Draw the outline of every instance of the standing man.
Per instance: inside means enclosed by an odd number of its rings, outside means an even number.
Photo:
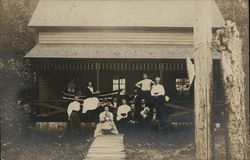
[[[163,127],[165,124],[165,120],[166,118],[164,112],[165,112],[164,109],[165,94],[165,90],[163,85],[161,83],[160,85],[161,79],[158,77],[155,78],[155,83],[152,87],[151,92],[152,100],[151,100],[153,107],[157,110],[159,114],[159,118],[161,126]]]
[[[143,80],[140,81],[135,84],[135,86],[141,89],[141,91],[139,95],[141,99],[145,99],[147,104],[149,103],[150,95],[151,86],[155,83],[150,79],[148,79],[148,76],[145,72],[143,75]]]
[[[133,101],[135,104],[136,105],[138,105],[140,99],[138,98],[139,96],[138,97],[138,92],[135,88],[134,92]]]
[[[155,97],[153,98],[158,99],[158,101],[159,103],[161,99],[162,100],[164,101],[165,91],[164,87],[161,83],[160,85],[161,79],[158,77],[155,78],[155,83],[152,87],[151,92],[150,92],[152,97]]]

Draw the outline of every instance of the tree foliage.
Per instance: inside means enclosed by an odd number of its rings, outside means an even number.
[[[0,96],[13,100],[15,100],[20,97],[18,97],[18,93],[23,90],[31,89],[33,85],[33,74],[31,70],[29,61],[25,60],[23,57],[35,44],[35,33],[34,29],[28,27],[28,23],[34,10],[38,0],[0,0],[0,74],[1,72],[0,81],[0,89],[1,91]]]
[[[28,27],[28,24],[30,19],[32,15],[38,0],[0,0],[0,38],[1,45],[0,46],[0,53],[2,54],[3,52],[10,51],[15,53],[24,55],[26,53],[34,46],[35,42],[35,33],[34,29]]]

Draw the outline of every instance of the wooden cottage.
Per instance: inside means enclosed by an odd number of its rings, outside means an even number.
[[[160,76],[168,94],[171,98],[171,104],[177,104],[178,102],[193,101],[193,90],[186,91],[185,86],[187,82],[186,56],[193,57],[193,25],[195,0],[84,0],[40,0],[30,21],[29,26],[35,28],[37,32],[37,44],[25,57],[31,60],[33,69],[37,74],[37,85],[38,93],[37,98],[40,100],[60,100],[62,96],[62,92],[66,89],[68,82],[73,79],[77,79],[79,84],[82,87],[86,86],[88,81],[92,81],[95,89],[103,93],[118,89],[124,88],[129,93],[135,89],[135,83],[142,79],[142,73],[147,72],[152,79],[156,76]],[[220,56],[215,49],[213,53],[214,65],[214,79],[216,91],[216,100],[220,100],[221,91],[221,87],[219,79],[219,60]],[[213,31],[224,24],[224,20],[215,2],[212,2],[212,23]]]

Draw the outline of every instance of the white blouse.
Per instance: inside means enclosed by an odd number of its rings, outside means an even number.
[[[78,101],[74,101],[70,103],[67,109],[68,118],[70,118],[71,113],[74,111],[79,111],[80,109],[80,103]]]
[[[126,105],[122,105],[118,107],[117,114],[117,119],[118,121],[123,118],[126,118],[129,111],[130,113],[131,109],[130,106]],[[124,116],[122,116],[122,114],[127,114]]]
[[[165,94],[165,90],[163,86],[164,85],[158,84],[156,84],[152,86],[151,92],[151,96],[164,96]]]

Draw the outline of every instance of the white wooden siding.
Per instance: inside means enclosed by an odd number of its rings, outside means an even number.
[[[42,44],[48,44],[52,43],[63,44],[175,44],[192,45],[193,43],[193,35],[190,31],[190,33],[184,32],[183,33],[179,32],[175,32],[153,33],[138,32],[136,33],[127,32],[129,33],[123,32],[40,32],[39,35],[39,43]]]

